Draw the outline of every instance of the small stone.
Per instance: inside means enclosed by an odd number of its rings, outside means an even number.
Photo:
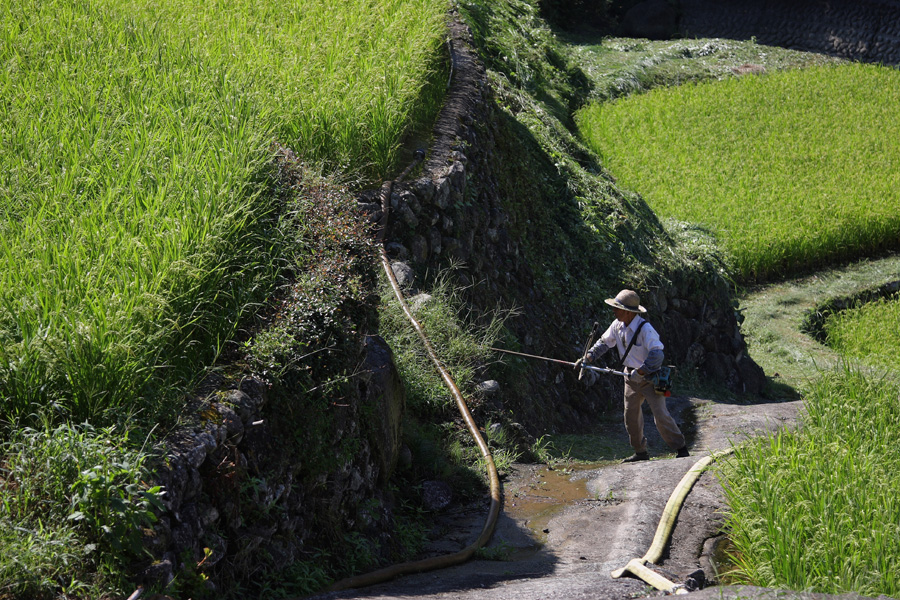
[[[401,288],[410,288],[414,286],[415,282],[415,274],[412,268],[407,264],[400,261],[396,261],[391,264],[391,268],[398,283]]]
[[[396,258],[402,261],[408,260],[409,254],[409,250],[403,245],[397,242],[391,242],[385,245],[385,249],[388,255]]]
[[[501,387],[499,383],[495,380],[489,380],[479,383],[476,387],[477,391],[486,396],[491,396],[496,394],[500,392]]]

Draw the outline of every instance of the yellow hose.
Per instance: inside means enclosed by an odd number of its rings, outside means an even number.
[[[452,394],[469,431],[480,450],[487,467],[490,483],[491,503],[486,521],[478,538],[470,545],[457,553],[394,565],[372,572],[340,580],[331,586],[328,591],[334,591],[368,586],[387,581],[401,575],[428,571],[456,565],[469,560],[476,551],[488,542],[493,533],[502,503],[501,488],[498,473],[489,448],[473,419],[466,402],[451,376],[438,357],[423,328],[411,312],[391,267],[384,245],[380,249],[382,265],[403,311],[417,332],[426,350],[427,354]],[[388,181],[381,188],[382,214],[379,241],[383,241],[393,183]],[[398,178],[399,182],[422,157],[418,156],[416,162],[411,165]]]
[[[646,567],[647,563],[655,564],[660,560],[674,525],[675,521],[687,495],[694,484],[708,465],[719,458],[732,453],[735,449],[731,448],[722,452],[705,457],[696,462],[683,477],[670,496],[664,509],[653,540],[649,549],[643,557],[632,559],[626,566],[611,573],[612,578],[619,578],[627,572],[634,574],[656,589],[667,592],[677,592],[682,589],[676,584],[670,581]]]

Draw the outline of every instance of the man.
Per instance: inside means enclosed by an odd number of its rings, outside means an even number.
[[[664,395],[656,393],[652,378],[662,365],[664,356],[663,351],[664,347],[655,328],[641,316],[647,312],[640,302],[638,294],[631,290],[621,290],[615,298],[604,301],[613,308],[616,319],[576,365],[592,363],[611,348],[616,347],[622,360],[623,370],[626,374],[624,394],[624,416],[626,429],[635,454],[622,462],[632,462],[648,460],[647,441],[643,433],[644,422],[642,404],[646,400],[650,406],[656,426],[665,442],[681,457],[689,456],[684,436],[667,409]]]

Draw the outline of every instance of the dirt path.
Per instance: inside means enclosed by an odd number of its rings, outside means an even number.
[[[503,481],[505,506],[494,535],[483,555],[501,560],[476,559],[457,567],[409,576],[369,588],[322,595],[317,598],[450,599],[577,599],[598,598],[618,600],[661,594],[634,577],[613,579],[610,574],[633,558],[643,556],[651,544],[664,507],[673,489],[697,459],[754,435],[763,435],[797,423],[803,404],[794,394],[786,394],[783,401],[736,402],[684,396],[671,397],[669,407],[676,419],[696,426],[687,428],[692,457],[679,459],[662,458],[643,463],[592,468],[550,470],[544,465],[517,464]],[[743,301],[750,345],[765,359],[761,363],[771,377],[777,367],[785,384],[797,385],[812,374],[810,366],[832,360],[830,352],[798,331],[804,312],[825,298],[852,294],[900,276],[900,256],[877,261],[869,261],[809,278],[753,290]],[[715,572],[709,558],[713,541],[720,534],[725,506],[720,485],[712,473],[704,473],[693,487],[679,516],[658,571],[672,581],[682,583],[699,568],[712,578]],[[481,506],[454,507],[435,522],[446,533],[428,549],[432,555],[457,551],[476,538],[484,524],[487,501]],[[691,594],[693,598],[779,597],[828,598],[824,595],[743,587],[712,586]],[[646,431],[652,453],[666,452],[648,413]],[[624,427],[613,427],[608,435],[624,437]],[[843,594],[843,600],[857,597]]]

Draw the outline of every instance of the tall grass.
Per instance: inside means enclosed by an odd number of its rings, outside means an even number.
[[[736,579],[755,585],[830,593],[856,592],[863,595],[900,597],[900,469],[900,447],[895,443],[900,426],[900,404],[897,400],[897,386],[894,382],[873,380],[851,367],[829,374],[816,383],[806,401],[807,414],[803,429],[752,442],[739,449],[723,476],[729,507],[728,523],[736,550]]]
[[[447,0],[353,0],[337,3],[320,0],[277,2],[270,0],[247,0],[200,2],[196,0],[164,0],[154,3],[131,0],[118,0],[122,11],[147,24],[165,23],[167,29],[178,32],[178,42],[191,48],[204,64],[228,73],[246,96],[251,97],[281,142],[290,146],[308,160],[324,160],[331,165],[356,170],[367,165],[369,174],[385,177],[396,160],[399,140],[411,122],[425,110],[433,110],[436,98],[422,94],[441,57]]]
[[[831,315],[825,323],[828,344],[843,354],[864,361],[869,364],[885,367],[900,371],[900,313],[900,296],[895,296],[866,303],[856,308],[838,312]]]
[[[334,5],[320,0],[288,3],[265,0],[206,2],[191,0],[72,2],[57,0],[0,0],[0,339],[0,413],[9,420],[30,412],[34,405],[54,405],[76,419],[93,418],[112,408],[130,406],[162,385],[152,379],[180,367],[186,374],[212,359],[245,313],[274,285],[280,248],[267,230],[272,204],[265,175],[273,140],[292,146],[302,158],[338,167],[364,163],[380,174],[392,166],[402,132],[418,116],[407,107],[422,95],[440,51],[445,3],[441,0],[357,0]]]
[[[50,427],[45,423],[37,429],[23,428],[13,431],[10,440],[0,447],[5,458],[0,478],[0,490],[3,500],[0,504],[0,598],[104,597],[114,590],[114,595],[125,595],[129,583],[121,574],[121,567],[141,557],[138,551],[142,527],[155,521],[151,506],[158,506],[157,489],[148,489],[141,481],[146,478],[146,452],[129,447],[126,435],[113,429],[99,430],[87,425]]]
[[[505,321],[504,313],[489,314],[487,323],[478,322],[471,313],[464,313],[458,290],[454,290],[449,272],[443,272],[436,280],[430,293],[418,295],[409,300],[411,310],[426,332],[433,346],[464,396],[471,397],[475,392],[477,369],[493,358],[489,348],[498,337]],[[380,331],[394,351],[398,369],[406,387],[407,403],[415,413],[430,419],[438,415],[456,412],[453,398],[427,354],[416,332],[403,312],[390,287],[384,284],[381,296]]]
[[[713,83],[658,89],[612,103],[594,104],[579,113],[577,120],[582,134],[623,184],[640,192],[659,215],[707,225],[719,235],[732,255],[740,278],[751,281],[775,278],[832,261],[862,256],[900,244],[900,147],[894,142],[900,134],[900,71],[875,65],[847,64],[729,79]]]

